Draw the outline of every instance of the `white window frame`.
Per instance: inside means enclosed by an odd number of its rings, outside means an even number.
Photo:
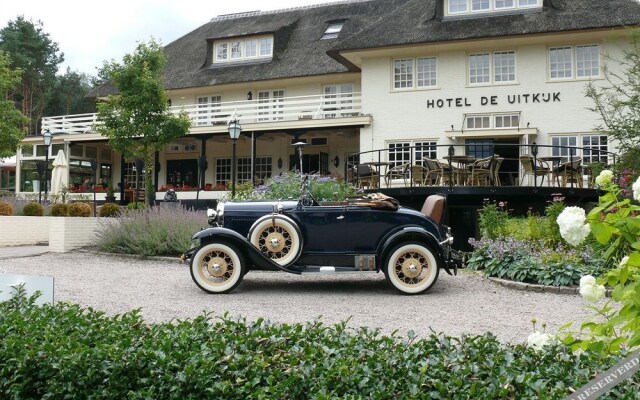
[[[340,33],[343,28],[345,24],[345,21],[336,21],[334,22],[330,22],[327,27],[322,37],[321,36],[321,40],[334,39],[338,38]]]
[[[549,81],[559,81],[582,80],[597,79],[602,78],[602,68],[600,43],[589,43],[587,44],[551,46],[547,48],[547,67],[548,71],[547,73]],[[584,60],[591,65],[590,69],[592,72],[594,68],[593,64],[597,64],[598,75],[583,74],[579,75],[580,70],[579,66],[578,53],[581,48],[597,48],[597,55],[595,61],[594,59]],[[560,71],[558,70],[554,71],[553,66],[558,64],[558,61],[552,62],[552,52],[557,50],[564,50],[569,56],[568,63],[566,60],[562,63],[566,66],[568,65],[570,69],[564,68],[565,76],[552,76]],[[569,72],[570,76],[566,76],[567,71]],[[586,71],[585,66],[581,70]]]
[[[521,121],[520,113],[514,112],[510,113],[505,113],[472,114],[465,115],[464,126],[464,131],[477,130],[497,130],[518,129]],[[509,125],[505,126],[504,121],[508,119],[509,121]],[[473,126],[469,126],[469,121],[474,121]],[[500,124],[496,121],[503,121]]]
[[[423,161],[424,153],[429,153],[429,157],[433,159],[437,159],[437,151],[438,139],[413,139],[411,140],[401,140],[387,141],[386,145],[389,168],[395,167],[413,161],[413,165],[423,165]]]
[[[213,63],[232,63],[241,61],[265,59],[273,56],[273,37],[264,35],[240,39],[232,39],[217,41],[214,42],[214,52]]]
[[[198,96],[196,100],[197,102],[197,113],[196,126],[208,126],[212,125],[212,119],[216,117],[215,114],[220,112],[220,108],[222,101],[222,95],[208,95],[206,96]]]
[[[391,71],[392,75],[391,79],[392,91],[400,91],[422,89],[433,89],[438,87],[438,56],[424,56],[422,57],[393,59],[391,65]],[[399,66],[399,71],[396,70]],[[426,63],[421,65],[422,62]]]
[[[511,5],[506,5],[510,0],[446,0],[446,14],[452,16],[474,14],[481,14],[493,12],[499,12],[505,10],[522,10],[536,8],[541,8],[543,0],[511,0]],[[455,11],[453,8],[455,3]]]
[[[353,102],[354,84],[346,83],[342,84],[325,85],[323,88],[323,110],[325,111],[324,116],[326,118],[335,118],[338,114],[334,111],[346,109],[350,111],[353,107]],[[345,113],[340,113],[340,116],[348,116],[352,113],[348,111]]]
[[[271,90],[262,90],[257,92],[259,122],[283,120],[285,92],[285,89],[273,89]]]
[[[496,50],[498,51],[470,53],[467,58],[467,73],[468,77],[467,81],[469,86],[505,85],[515,84],[518,82],[517,75],[517,50]],[[496,62],[502,55],[512,55],[513,59],[513,79],[511,79],[511,65],[507,65],[507,80],[498,80],[496,76],[498,69]],[[488,60],[488,72],[484,64],[479,66],[475,64],[473,60],[481,57],[483,61]],[[502,72],[506,66],[500,65],[500,71]],[[482,71],[482,75],[478,75],[477,71]],[[478,81],[478,77],[484,78],[482,81]],[[505,76],[501,73],[500,77]],[[473,81],[475,77],[475,83]]]
[[[602,163],[609,164],[609,153],[611,150],[611,143],[608,136],[600,133],[594,132],[589,133],[585,133],[566,135],[550,135],[550,142],[552,146],[581,147],[571,152],[574,158],[581,157],[583,163],[604,162]],[[552,147],[552,156],[570,157],[570,153],[568,148],[562,148]],[[591,143],[594,138],[598,138],[599,143]],[[594,155],[593,152],[603,152],[599,155]],[[591,154],[585,155],[585,149]],[[604,144],[602,142],[604,138]],[[590,143],[584,143],[588,141]],[[597,160],[593,160],[595,157]]]

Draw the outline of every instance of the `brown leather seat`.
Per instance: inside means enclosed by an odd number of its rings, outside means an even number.
[[[445,197],[438,195],[429,195],[426,199],[421,210],[424,215],[431,218],[438,224],[440,224],[444,214]]]

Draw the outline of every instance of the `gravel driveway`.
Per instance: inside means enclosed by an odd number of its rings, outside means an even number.
[[[306,275],[300,276],[277,272],[250,272],[232,293],[224,295],[208,295],[192,282],[187,265],[180,265],[177,260],[148,260],[83,252],[51,253],[38,256],[0,260],[0,268],[10,273],[54,276],[56,301],[69,301],[102,310],[110,314],[121,313],[140,307],[145,320],[152,322],[195,317],[205,309],[217,316],[227,312],[234,316],[246,316],[250,321],[262,316],[274,322],[290,323],[303,322],[320,317],[328,325],[350,318],[350,327],[364,326],[378,327],[385,333],[413,330],[420,336],[427,336],[431,330],[449,335],[480,334],[491,331],[504,341],[523,342],[531,331],[531,318],[547,324],[547,331],[552,333],[568,321],[580,321],[588,315],[581,296],[517,291],[499,286],[470,271],[463,271],[456,277],[441,273],[438,281],[428,293],[416,296],[401,296],[386,283],[383,274]]]

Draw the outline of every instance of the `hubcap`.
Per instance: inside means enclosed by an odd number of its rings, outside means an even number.
[[[207,264],[207,269],[210,275],[218,278],[222,277],[227,273],[228,265],[225,259],[221,257],[212,257]]]
[[[291,235],[287,230],[279,226],[275,226],[263,231],[259,240],[259,247],[262,253],[273,260],[280,259],[287,256],[291,250],[293,244]]]
[[[412,279],[417,277],[421,274],[422,266],[419,260],[412,257],[405,260],[402,264],[402,273],[408,278]]]

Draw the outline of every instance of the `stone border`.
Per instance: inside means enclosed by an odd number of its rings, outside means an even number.
[[[499,278],[491,277],[486,277],[491,281],[505,287],[517,290],[528,291],[539,293],[569,294],[579,294],[579,287],[555,286],[549,286],[537,284],[533,284],[513,281]]]
[[[516,290],[527,291],[539,293],[569,294],[571,295],[578,294],[580,289],[578,286],[574,287],[560,286],[549,286],[537,284],[533,284],[508,280],[494,277],[488,277],[483,275],[484,277],[501,286]],[[611,297],[612,293],[612,288],[607,288],[605,294],[606,297]]]

